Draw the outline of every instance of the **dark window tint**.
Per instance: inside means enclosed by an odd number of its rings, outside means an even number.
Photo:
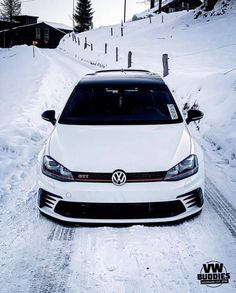
[[[75,88],[70,97],[61,116],[59,123],[68,124],[136,124],[159,124],[178,123],[182,122],[182,118],[170,92],[165,85],[149,86],[134,86],[130,85],[118,86],[105,86],[99,85],[97,86],[81,85]]]

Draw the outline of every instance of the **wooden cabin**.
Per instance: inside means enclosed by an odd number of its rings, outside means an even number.
[[[162,11],[166,13],[176,12],[179,11],[186,10],[190,10],[194,9],[198,7],[202,4],[201,0],[163,0],[162,3]],[[156,7],[158,8],[158,4]],[[158,12],[158,10],[157,11],[154,12]]]
[[[63,24],[54,23],[50,22],[37,22],[38,17],[33,16],[22,15],[13,17],[12,23],[4,21],[0,21],[0,47],[4,48],[8,48],[17,45],[32,45],[32,43],[36,41],[38,47],[43,48],[56,48],[61,40],[65,34],[72,32],[72,29]]]

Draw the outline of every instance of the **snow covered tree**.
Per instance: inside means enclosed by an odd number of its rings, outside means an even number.
[[[92,28],[93,10],[92,12],[91,1],[89,0],[78,0],[77,3],[73,17],[76,23],[74,30],[77,32],[81,32],[89,30]]]
[[[19,15],[21,12],[21,1],[19,0],[2,0],[0,4],[0,13],[3,19],[10,20],[8,21],[12,22],[12,17],[15,16]]]

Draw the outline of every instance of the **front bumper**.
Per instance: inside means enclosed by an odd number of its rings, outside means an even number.
[[[41,173],[38,181],[39,187],[39,208],[41,212],[49,216],[65,222],[82,223],[126,224],[127,223],[156,223],[177,221],[198,213],[201,211],[203,203],[204,183],[204,174],[199,169],[198,173],[190,177],[179,181],[171,182],[128,183],[122,186],[116,186],[111,183],[92,183],[62,182],[54,180],[46,176]]]

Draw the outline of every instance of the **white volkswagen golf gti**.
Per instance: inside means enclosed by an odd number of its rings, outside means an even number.
[[[39,156],[38,199],[40,213],[64,221],[82,223],[152,223],[176,221],[200,213],[203,204],[204,182],[204,165],[203,152],[188,130],[187,123],[203,118],[203,113],[197,110],[189,110],[185,120],[182,115],[169,89],[160,76],[145,70],[108,70],[86,75],[75,87],[62,112],[56,120],[55,111],[50,110],[43,113],[42,118],[52,123],[54,127],[44,149]]]

